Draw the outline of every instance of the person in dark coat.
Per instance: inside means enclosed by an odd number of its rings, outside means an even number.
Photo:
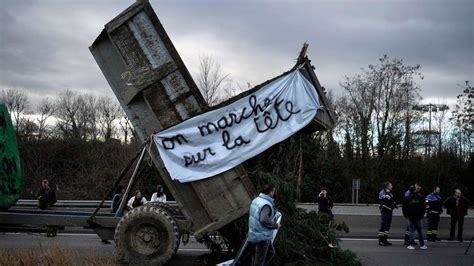
[[[440,193],[440,189],[437,185],[433,190],[433,192],[426,197],[426,210],[428,222],[427,239],[429,241],[441,241],[437,236],[438,228],[438,224],[440,220],[440,216],[442,212],[442,203]]]
[[[453,196],[448,197],[444,203],[445,207],[447,208],[447,212],[451,217],[450,237],[449,240],[454,240],[456,223],[458,224],[458,238],[457,238],[459,242],[463,242],[462,236],[463,232],[464,216],[466,216],[468,208],[470,204],[469,200],[463,196],[460,189],[456,189]]]
[[[409,188],[404,194],[404,199],[409,197],[410,195],[414,193],[417,194],[421,193],[421,191],[422,187],[420,182],[417,182],[414,184],[415,190],[411,192]],[[405,233],[404,238],[404,244],[407,246],[411,244],[414,245],[418,244],[415,242],[410,242],[409,222],[407,219],[406,219],[407,220],[407,224]],[[405,218],[408,218],[406,217],[405,215]]]
[[[404,216],[408,219],[410,235],[410,244],[407,248],[411,250],[415,249],[414,244],[414,233],[415,229],[418,233],[418,236],[420,244],[420,249],[427,249],[424,240],[422,226],[422,220],[426,211],[425,198],[419,193],[415,193],[416,189],[415,186],[410,186],[410,195],[404,199],[402,211]]]
[[[44,210],[45,210],[52,206],[57,202],[56,195],[56,191],[52,188],[50,188],[48,179],[43,179],[41,185],[41,186],[37,193],[38,204],[38,208]]]
[[[331,199],[328,195],[327,188],[323,187],[318,195],[315,197],[314,202],[318,204],[319,213],[322,213],[327,215],[332,222],[334,218],[333,212],[332,214],[333,202]]]

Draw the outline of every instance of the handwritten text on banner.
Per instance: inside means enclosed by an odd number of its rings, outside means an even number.
[[[307,125],[314,117],[319,107],[318,96],[314,87],[302,74],[299,70],[295,70],[274,80],[257,91],[230,104],[221,108],[204,113],[158,133],[153,136],[161,157],[172,179],[187,182],[199,180],[213,176],[228,170],[261,153],[273,145],[286,139]]]

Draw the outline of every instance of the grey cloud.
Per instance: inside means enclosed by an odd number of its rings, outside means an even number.
[[[227,40],[233,51],[237,50],[240,43],[251,43],[254,51],[268,50],[267,59],[264,63],[257,62],[264,73],[267,67],[265,63],[272,60],[272,57],[284,57],[291,58],[304,40],[310,42],[310,56],[323,74],[326,67],[339,72],[328,75],[336,78],[352,74],[370,63],[376,63],[378,58],[384,54],[404,59],[407,64],[421,64],[423,68],[437,68],[437,75],[427,75],[431,82],[419,81],[420,85],[427,84],[437,84],[436,80],[443,80],[438,85],[422,91],[425,96],[451,97],[446,87],[450,81],[454,88],[458,78],[472,79],[473,24],[470,19],[474,5],[471,1],[446,1],[442,2],[430,1],[358,2],[354,4],[347,1],[334,2],[299,2],[292,4],[285,2],[252,2],[237,6],[233,4],[219,5],[211,7],[202,5],[184,11],[183,18],[189,23],[179,23],[182,17],[176,16],[168,18],[177,25],[177,31],[183,34],[203,28],[216,33],[220,38]],[[326,85],[337,89],[339,80],[328,80]],[[178,2],[169,14],[173,14],[181,8]],[[167,19],[167,14],[162,14],[162,20]],[[321,80],[327,80],[324,76],[320,75]]]
[[[403,59],[408,64],[421,64],[426,71],[426,80],[420,81],[423,97],[454,97],[458,92],[446,88],[458,89],[457,84],[469,79],[474,82],[473,55],[474,26],[471,18],[474,8],[474,2],[469,1],[252,1],[151,1],[153,7],[190,69],[195,69],[199,52],[219,51],[216,56],[225,70],[241,83],[250,82],[254,85],[290,68],[304,40],[310,43],[309,55],[317,68],[317,73],[324,86],[340,92],[339,83],[344,75],[352,75],[369,64],[374,63],[384,54]],[[112,93],[87,48],[99,33],[103,25],[128,6],[133,1],[99,1],[85,0],[68,1],[1,1],[0,52],[0,87],[16,87],[52,95],[66,88],[94,90],[100,93]]]

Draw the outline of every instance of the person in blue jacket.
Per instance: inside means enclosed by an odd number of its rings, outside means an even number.
[[[112,213],[116,213],[118,209],[122,198],[125,191],[125,187],[123,185],[119,185],[116,190],[113,197],[110,208]]]
[[[388,235],[391,225],[393,213],[393,209],[396,208],[396,203],[393,196],[392,191],[393,187],[390,182],[386,182],[383,189],[379,192],[378,196],[379,200],[379,207],[381,214],[381,224],[380,229],[378,234],[379,240],[379,245],[382,246],[393,245],[388,240]]]
[[[433,190],[433,192],[426,196],[426,210],[428,222],[428,229],[426,234],[427,236],[427,240],[432,242],[441,240],[437,236],[438,224],[440,220],[440,215],[442,212],[442,203],[440,193],[440,189],[437,185]]]
[[[278,230],[281,226],[280,224],[275,222],[275,216],[277,212],[277,209],[274,202],[275,187],[271,184],[265,184],[259,196],[252,201],[249,212],[249,222],[248,241],[253,244],[255,248],[254,255],[254,265],[265,265],[272,259],[275,254],[275,252],[272,241],[274,230]]]

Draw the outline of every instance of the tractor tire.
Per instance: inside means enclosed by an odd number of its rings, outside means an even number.
[[[158,207],[166,211],[172,216],[177,216],[182,215],[182,214],[179,209],[180,208],[175,208],[166,203],[158,202],[148,202],[144,205],[149,206],[151,206]]]
[[[171,215],[160,207],[146,205],[133,209],[125,214],[119,222],[115,231],[116,252],[120,263],[136,265],[164,265],[175,253],[176,249],[179,244],[179,230],[177,224]]]
[[[156,208],[160,208],[161,210],[165,211],[172,217],[179,217],[183,216],[183,215],[180,209],[172,206],[166,203],[158,202],[148,202],[144,205],[147,206],[152,206]],[[177,245],[176,245],[174,253],[175,253],[175,255],[178,250],[181,240],[181,232],[179,232]]]

